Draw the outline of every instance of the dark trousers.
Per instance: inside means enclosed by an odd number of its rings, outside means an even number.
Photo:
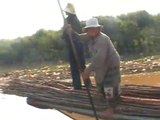
[[[72,57],[70,60],[70,65],[72,80],[72,82],[74,89],[81,89],[82,85],[81,87],[81,82],[80,75],[79,68],[74,58]]]
[[[72,82],[74,89],[80,89],[82,88],[80,76],[80,71],[82,72],[85,68],[85,60],[83,50],[83,45],[79,43],[80,44],[75,44],[77,58],[78,58],[78,62],[77,59],[76,60],[75,56],[73,52],[71,48],[69,51],[69,60],[71,72],[72,80]]]

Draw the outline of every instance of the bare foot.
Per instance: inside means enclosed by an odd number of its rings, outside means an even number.
[[[106,118],[111,118],[112,117],[114,112],[113,113],[113,108],[109,108],[99,113],[100,116]]]

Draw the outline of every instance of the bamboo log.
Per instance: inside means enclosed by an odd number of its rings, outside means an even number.
[[[143,98],[135,97],[121,96],[122,99],[120,99],[124,102],[134,103],[137,104],[135,103],[144,105],[146,104],[149,105],[160,106],[160,99],[151,99]]]
[[[38,103],[42,102],[40,103],[44,103],[48,104],[46,103],[52,104],[52,106],[57,105],[59,105],[71,107],[75,108],[73,107],[85,109],[90,109],[92,110],[91,106],[89,102],[85,103],[81,102],[82,103],[78,102],[80,103],[76,102],[72,102],[67,100],[56,99],[58,98],[50,99],[48,99],[44,97],[39,97],[39,96],[36,98],[28,98],[27,101],[28,99],[28,104],[33,104],[31,105],[35,104],[34,106],[36,105],[41,106],[41,104],[36,104]],[[96,111],[97,110],[105,110],[108,106],[104,104],[105,105],[99,105],[95,104]],[[34,103],[31,102],[34,101]]]
[[[54,105],[50,103],[44,103],[46,102],[41,103],[41,101],[39,101],[39,104],[42,104],[45,106],[52,106],[56,109],[60,110],[64,110],[77,113],[87,115],[94,116],[93,113],[93,111],[88,109],[84,109],[75,107],[71,107],[65,106],[58,104],[59,105],[55,104]],[[121,120],[119,119],[124,120],[143,120],[141,119],[150,120],[159,120],[159,118],[149,117],[138,116],[126,115],[122,114],[114,113],[111,119],[116,120]],[[101,112],[103,111],[97,111],[98,117],[103,119],[107,119],[105,118],[107,117],[101,116]]]
[[[15,81],[10,81],[10,83],[6,86],[2,86],[3,91],[12,94],[17,94],[22,96],[31,97],[30,102],[32,103],[29,103],[38,107],[38,105],[45,108],[47,106],[52,108],[59,105],[61,109],[65,108],[69,110],[71,109],[68,108],[72,108],[71,112],[72,111],[74,112],[76,111],[81,113],[83,111],[88,111],[92,108],[89,105],[88,97],[84,87],[83,88],[82,90],[71,90],[71,83],[66,82],[62,81],[56,81],[52,82],[53,84],[46,85],[46,84],[42,82],[42,83],[37,80],[33,82],[29,81],[22,81],[19,80]],[[122,90],[121,101],[118,102],[118,106],[116,108],[117,112],[121,115],[140,116],[144,119],[144,116],[150,117],[151,116],[156,117],[160,117],[160,112],[159,114],[160,106],[160,87],[140,86],[132,85],[128,85],[126,86],[122,86]],[[96,93],[96,89],[94,85],[91,90],[92,96],[94,100],[94,102],[99,113],[102,110],[106,109],[107,105],[99,100],[100,95],[99,97]]]

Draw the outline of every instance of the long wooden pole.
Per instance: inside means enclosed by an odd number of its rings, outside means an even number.
[[[89,86],[88,86],[86,81],[88,80],[83,80],[86,87],[86,90],[91,104],[93,112],[94,112],[94,117],[95,115],[96,120],[98,120],[98,116],[96,112],[96,111],[92,98],[89,88]],[[74,55],[74,56],[76,60],[76,62],[79,68],[79,71],[81,69],[80,66],[78,57],[77,52],[73,43],[73,41],[71,33],[70,32],[68,33],[71,45]],[[63,18],[64,19],[64,23],[68,23],[67,22],[65,19],[62,8],[60,2],[60,0],[57,0],[58,2],[59,7]]]

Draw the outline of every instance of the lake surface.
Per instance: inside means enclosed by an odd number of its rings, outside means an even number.
[[[0,120],[72,120],[72,119],[58,111],[54,109],[42,109],[36,108],[31,106],[26,103],[26,98],[24,97],[19,97],[14,95],[10,95],[2,94],[0,91]]]

